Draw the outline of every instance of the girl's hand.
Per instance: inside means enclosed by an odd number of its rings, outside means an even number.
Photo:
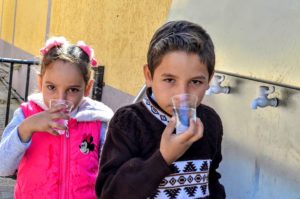
[[[201,138],[202,138],[204,129],[203,124],[200,120],[201,119],[197,118],[195,123],[191,118],[190,122],[190,126],[187,131],[184,132],[179,134],[172,134],[175,129],[175,127],[176,123],[175,118],[171,118],[170,122],[169,123],[162,134],[160,146],[160,151],[163,157],[167,163],[169,165],[175,161],[184,154],[193,143]]]
[[[69,115],[63,112],[64,107],[65,106],[61,105],[49,109],[49,110],[38,113],[31,116],[25,119],[18,128],[19,136],[22,142],[28,142],[31,138],[33,133],[36,132],[47,132],[53,135],[58,135],[58,133],[55,129],[65,130],[68,128],[62,124],[60,124],[54,120],[62,119],[67,120],[69,119]]]

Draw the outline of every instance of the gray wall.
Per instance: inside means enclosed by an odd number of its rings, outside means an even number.
[[[132,103],[135,97],[128,94],[114,88],[110,86],[106,85],[105,85],[103,89],[102,102],[108,106],[113,109],[114,113],[119,107],[127,105]]]
[[[223,159],[220,169],[222,176],[222,182],[225,186],[228,198],[239,199],[293,199],[300,198],[300,124],[299,120],[300,110],[300,104],[299,100],[300,94],[300,55],[300,42],[299,38],[300,26],[300,0],[257,0],[249,1],[227,0],[222,1],[202,0],[174,0],[167,20],[175,20],[184,19],[196,22],[204,27],[211,36],[215,44],[217,60],[216,69],[222,71],[245,77],[241,78],[227,75],[223,85],[232,86],[232,94],[217,94],[205,97],[204,103],[213,107],[221,116],[224,128]],[[276,97],[280,99],[280,104],[278,108],[271,107],[259,108],[255,110],[251,110],[251,101],[258,97],[258,89],[260,85],[275,85],[276,91],[268,97]],[[263,82],[252,81],[247,78],[257,78]],[[280,86],[290,86],[289,88]]]
[[[273,85],[227,76],[222,85],[231,87],[232,91],[230,94],[217,94],[204,97],[204,103],[214,108],[219,114],[222,120],[224,128],[223,149],[223,160],[219,169],[222,174],[222,182],[225,186],[228,198],[241,199],[296,199],[300,198],[300,147],[299,143],[300,137],[300,133],[299,112],[300,104],[299,100],[300,94],[299,90],[290,89],[278,86],[275,86],[275,92],[269,96],[270,98],[277,97],[280,101],[280,105],[276,107],[257,108],[256,110],[251,109],[251,102],[258,97],[258,90],[260,85],[269,86]]]
[[[173,0],[169,15],[168,20],[185,19],[196,22],[203,26],[211,36],[215,44],[217,57],[217,69],[220,70],[253,77],[296,86],[300,87],[300,70],[298,66],[300,65],[300,58],[299,54],[300,48],[300,41],[299,37],[300,27],[300,0],[253,0],[249,1],[233,0]]]

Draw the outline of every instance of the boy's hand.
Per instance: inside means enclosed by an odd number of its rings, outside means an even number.
[[[190,122],[190,126],[187,131],[184,132],[179,134],[172,134],[175,128],[176,122],[174,118],[171,118],[170,122],[169,123],[162,134],[160,146],[160,151],[163,157],[167,163],[169,165],[175,161],[184,154],[193,143],[201,138],[202,138],[204,129],[203,124],[200,120],[201,119],[197,118],[195,123],[191,118]]]
[[[19,136],[22,142],[28,142],[31,138],[32,134],[35,132],[47,132],[54,135],[58,135],[58,133],[55,129],[65,130],[68,128],[62,124],[60,124],[54,120],[61,119],[68,120],[69,116],[61,111],[64,107],[62,106],[58,106],[50,109],[33,115],[25,119],[21,124],[18,129],[19,133]]]

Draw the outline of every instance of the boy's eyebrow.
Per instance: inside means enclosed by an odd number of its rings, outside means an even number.
[[[168,73],[163,73],[162,76],[167,77],[175,77],[175,75]]]
[[[201,79],[206,80],[207,78],[203,75],[198,76],[192,77],[192,79]],[[168,73],[163,73],[162,76],[165,77],[177,77],[175,75]]]
[[[192,78],[194,79],[205,79],[203,80],[207,79],[205,76],[201,75],[202,76],[196,76]]]

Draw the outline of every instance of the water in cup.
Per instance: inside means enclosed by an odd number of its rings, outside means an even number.
[[[63,106],[63,109],[62,107],[61,112],[66,113],[64,114],[69,114],[71,111],[73,107],[73,103],[71,101],[59,99],[51,99],[50,102],[50,108],[56,106]],[[61,119],[57,119],[54,121],[65,126],[67,126],[67,120]],[[65,133],[65,130],[55,129],[60,135],[61,135]]]
[[[182,133],[186,131],[189,128],[190,124],[190,119],[191,119],[196,122],[196,113],[197,99],[198,99],[196,95],[185,93],[184,93],[173,96],[171,99],[173,105],[173,109],[174,115],[176,118],[176,133]]]
[[[191,120],[196,121],[196,109],[194,108],[183,107],[176,110],[176,131],[177,133],[181,133],[185,131],[189,128],[190,124],[190,119],[193,119]],[[175,108],[174,111],[175,113]]]

